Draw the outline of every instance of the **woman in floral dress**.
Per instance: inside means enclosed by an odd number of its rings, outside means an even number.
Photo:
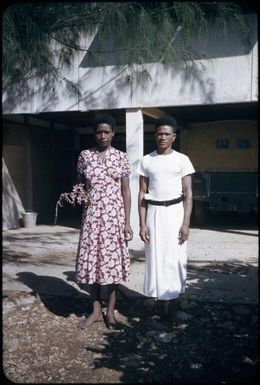
[[[94,119],[93,126],[98,147],[82,151],[79,156],[77,166],[77,183],[84,183],[89,196],[90,204],[83,212],[76,264],[76,283],[91,285],[91,297],[93,305],[93,310],[91,314],[80,322],[79,327],[84,328],[89,326],[95,322],[102,320],[102,316],[100,296],[100,285],[108,285],[108,304],[105,319],[107,327],[111,329],[116,328],[116,320],[114,314],[116,299],[116,287],[119,282],[128,279],[130,272],[130,260],[126,243],[134,237],[130,224],[130,212],[131,200],[129,182],[130,169],[127,154],[116,149],[111,146],[112,139],[114,135],[115,123],[113,117],[108,114],[100,114]]]

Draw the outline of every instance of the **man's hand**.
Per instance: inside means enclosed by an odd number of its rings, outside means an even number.
[[[179,231],[179,244],[183,244],[188,238],[189,234],[189,225],[183,224],[182,225]]]
[[[149,236],[149,232],[147,226],[145,225],[146,226],[141,226],[140,229],[139,235],[143,242],[148,243],[149,243],[150,238]]]

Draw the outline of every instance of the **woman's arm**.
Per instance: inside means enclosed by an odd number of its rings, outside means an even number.
[[[147,204],[145,201],[144,196],[148,191],[149,182],[149,178],[145,177],[141,175],[139,181],[139,187],[138,202],[139,222],[140,230],[139,234],[141,238],[145,243],[149,243],[149,233],[148,229],[146,225],[146,220]]]
[[[121,178],[121,191],[124,204],[125,216],[125,231],[124,229],[125,236],[125,240],[128,241],[133,239],[133,233],[132,229],[130,225],[130,221],[131,201],[131,194],[129,184],[129,179],[128,177],[125,177]]]

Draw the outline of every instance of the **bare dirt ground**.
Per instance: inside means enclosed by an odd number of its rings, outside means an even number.
[[[91,308],[87,291],[73,283],[74,254],[78,236],[78,229],[59,227],[51,234],[49,229],[37,225],[35,232],[11,230],[3,234],[3,367],[6,378],[15,383],[223,383],[253,383],[259,374],[258,329],[258,246],[256,224],[234,223],[218,223],[210,229],[191,228],[190,257],[186,293],[181,299],[175,322],[159,320],[159,303],[142,296],[141,288],[144,261],[143,250],[132,249],[132,274],[134,278],[128,285],[119,285],[117,308],[117,318],[121,325],[121,332],[109,331],[102,321],[80,332],[77,327],[82,316],[89,314]],[[104,289],[103,296],[103,312],[106,310],[106,293]]]

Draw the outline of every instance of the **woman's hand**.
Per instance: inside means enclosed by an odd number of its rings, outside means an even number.
[[[133,239],[133,232],[131,227],[130,224],[126,224],[125,227],[124,231],[125,241],[129,241]]]

